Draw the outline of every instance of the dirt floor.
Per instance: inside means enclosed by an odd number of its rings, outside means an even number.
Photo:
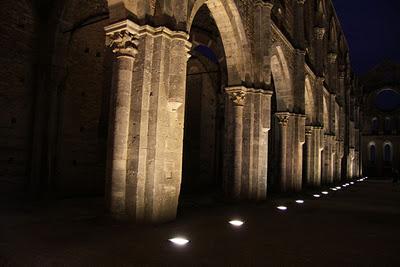
[[[113,222],[103,214],[102,199],[73,199],[57,201],[47,205],[27,203],[23,204],[1,203],[0,218],[0,266],[258,266],[400,266],[400,184],[395,186],[389,181],[368,180],[337,192],[330,191],[329,195],[314,200],[311,191],[302,195],[283,198],[273,197],[263,204],[226,205],[228,204],[204,205],[182,209],[179,218],[174,222],[157,226],[141,226]],[[178,247],[167,240],[176,236],[186,236],[190,241],[185,247]],[[231,218],[240,218],[246,222],[240,229],[227,224]],[[280,211],[275,208],[279,205],[287,205],[288,211]],[[301,197],[306,201],[303,205],[296,204],[294,200]]]

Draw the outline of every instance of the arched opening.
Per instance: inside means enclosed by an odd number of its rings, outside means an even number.
[[[208,7],[204,4],[198,10],[192,22],[190,32],[190,40],[194,45],[190,53],[191,55],[187,65],[186,97],[185,104],[184,139],[182,177],[180,200],[180,206],[182,207],[207,203],[214,201],[222,196],[222,155],[224,136],[224,89],[227,83],[227,69],[224,48],[219,30]]]
[[[369,160],[371,163],[375,163],[376,159],[376,148],[375,144],[370,144],[369,149]]]
[[[384,177],[389,177],[392,175],[392,171],[393,163],[392,165],[393,155],[393,146],[391,142],[389,141],[387,141],[383,143],[383,173]]]
[[[388,164],[391,163],[392,159],[392,144],[390,142],[386,142],[384,143],[383,152],[384,150],[383,156],[384,162]]]

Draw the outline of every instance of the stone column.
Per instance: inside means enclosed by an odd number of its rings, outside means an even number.
[[[295,114],[295,130],[294,128],[295,133],[294,140],[292,156],[293,158],[293,165],[291,166],[293,170],[293,174],[292,178],[293,182],[293,190],[297,192],[302,190],[302,183],[303,161],[303,146],[305,142],[305,122],[306,118],[305,115],[299,114]]]
[[[242,178],[242,159],[243,137],[243,107],[245,100],[246,95],[246,91],[244,87],[229,87],[225,89],[225,90],[229,97],[232,102],[232,114],[233,118],[231,128],[229,128],[233,130],[232,137],[233,135],[233,178],[232,189],[228,188],[230,196],[233,200],[239,200],[241,196]],[[229,179],[228,177],[225,178]]]
[[[125,206],[125,197],[127,173],[127,158],[128,144],[129,122],[129,116],[130,112],[132,84],[134,61],[137,50],[138,41],[137,36],[126,29],[119,30],[107,33],[107,45],[112,48],[113,52],[116,56],[113,69],[113,78],[111,91],[110,116],[109,137],[107,157],[107,181],[110,187],[109,202],[109,208],[112,215],[117,218],[125,217],[126,213]]]
[[[110,157],[108,161],[113,171],[117,165],[120,176],[111,175],[111,195],[115,195],[118,205],[118,213],[125,213],[126,217],[131,220],[158,223],[173,220],[176,215],[181,182],[183,139],[183,132],[187,62],[190,46],[188,33],[170,30],[166,27],[155,28],[148,25],[139,25],[129,20],[125,20],[110,25],[105,28],[107,34],[110,38],[112,47],[121,42],[125,42],[125,46],[135,44],[138,52],[135,58],[135,64],[129,65],[129,71],[123,72],[124,85],[129,93],[118,99],[117,105],[123,107],[120,112],[123,123],[118,119],[112,119],[119,135],[114,138],[110,135],[111,144],[110,154],[122,155],[115,164]],[[132,32],[138,41],[131,41],[125,36],[120,36],[119,32]],[[127,151],[122,154],[113,152],[116,146],[122,144],[120,150]],[[124,67],[128,62],[124,57]],[[111,204],[112,211],[116,209]]]
[[[282,192],[286,192],[288,188],[288,180],[287,159],[287,143],[288,135],[287,131],[290,114],[291,113],[285,112],[281,112],[283,113],[277,113],[275,114],[278,120],[279,128],[280,136],[279,134],[280,142],[280,187]]]
[[[258,90],[260,91],[256,94],[260,96],[259,117],[259,126],[258,130],[259,134],[259,141],[255,145],[259,146],[258,154],[256,158],[258,162],[258,172],[256,176],[257,178],[257,189],[253,191],[256,191],[255,199],[259,201],[265,199],[267,195],[268,154],[268,139],[269,131],[271,127],[271,101],[272,91]]]
[[[313,156],[313,131],[312,126],[306,126],[305,130],[305,134],[306,160],[305,172],[306,180],[306,185],[311,187],[312,183],[312,163],[314,159]]]

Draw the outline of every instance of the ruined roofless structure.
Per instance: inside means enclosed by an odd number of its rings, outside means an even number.
[[[175,219],[180,196],[213,191],[229,201],[265,201],[268,192],[296,192],[308,187],[317,187],[360,176],[360,110],[357,97],[359,88],[351,70],[348,45],[330,0],[107,0],[30,1],[16,0],[2,3],[1,18],[12,18],[12,22],[0,26],[4,34],[1,58],[7,65],[1,69],[3,89],[1,97],[4,147],[0,183],[14,192],[27,190],[36,196],[47,195],[67,196],[104,194],[108,208],[114,218],[157,223]]]

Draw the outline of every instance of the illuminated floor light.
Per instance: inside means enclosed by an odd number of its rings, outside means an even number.
[[[316,198],[320,198],[321,196],[318,194],[317,194],[312,195]]]
[[[243,225],[244,223],[243,221],[239,220],[232,220],[228,222],[230,223],[230,224],[236,227],[239,227]]]
[[[304,202],[304,200],[296,200],[295,202],[299,204],[303,204]]]
[[[350,182],[351,185],[355,184],[353,183],[355,182]]]
[[[335,188],[331,188],[332,191],[337,191],[339,189]]]
[[[181,237],[177,237],[169,239],[169,241],[175,244],[175,245],[182,246],[186,245],[186,244],[190,241],[186,239]]]
[[[276,208],[283,211],[287,210],[287,207],[285,206],[279,206]]]
[[[324,195],[328,195],[329,193],[326,191],[325,191],[320,192]]]
[[[342,188],[339,186],[335,188],[338,189],[338,190]]]

